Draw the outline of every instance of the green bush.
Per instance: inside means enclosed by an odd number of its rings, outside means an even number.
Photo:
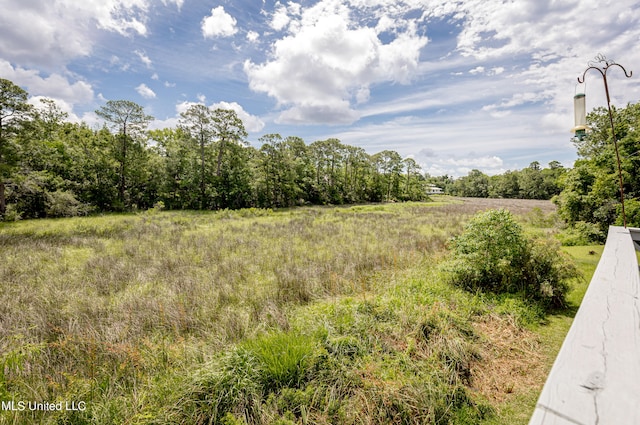
[[[625,199],[625,211],[627,226],[632,227],[640,227],[640,201],[636,199],[632,198]],[[622,226],[624,224],[623,221],[621,204],[617,204],[617,218],[614,224],[618,226]]]
[[[45,212],[48,217],[73,217],[88,214],[90,210],[89,206],[86,205],[77,200],[75,196],[72,192],[58,190],[54,192],[47,192],[46,195],[45,206],[46,204]]]
[[[591,244],[604,242],[606,236],[597,224],[582,221],[578,221],[561,232],[556,236],[562,245],[567,246],[589,245]]]
[[[566,280],[579,276],[577,270],[558,249],[558,245],[550,241],[535,240],[526,237],[521,227],[506,209],[486,211],[475,216],[467,225],[461,235],[451,240],[451,258],[444,265],[452,282],[472,291],[482,290],[497,293],[516,293],[536,302],[540,302],[547,307],[563,306],[567,287]]]

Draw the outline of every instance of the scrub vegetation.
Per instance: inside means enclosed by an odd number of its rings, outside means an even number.
[[[189,212],[149,210],[138,214],[31,220],[1,224],[0,231],[0,400],[17,401],[87,403],[84,410],[0,412],[0,423],[134,424],[430,424],[526,423],[578,301],[573,291],[585,285],[579,278],[567,282],[566,308],[557,310],[520,291],[488,291],[455,283],[443,264],[455,257],[456,247],[465,236],[465,226],[476,213],[500,207],[525,241],[556,234],[553,204],[546,201],[445,199],[439,202],[374,204],[339,207],[307,207],[279,210],[253,209]]]

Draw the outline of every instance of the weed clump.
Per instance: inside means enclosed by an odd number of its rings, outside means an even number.
[[[486,211],[475,216],[467,225],[461,235],[452,239],[450,243],[450,259],[445,263],[444,267],[453,283],[472,291],[484,291],[500,294],[520,294],[526,299],[541,304],[546,308],[564,306],[567,289],[567,280],[579,277],[576,267],[558,250],[557,243],[545,240],[533,239],[526,237],[521,227],[508,210],[500,209]]]

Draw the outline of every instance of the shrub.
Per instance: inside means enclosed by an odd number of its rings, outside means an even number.
[[[582,221],[578,221],[566,229],[559,233],[557,237],[561,244],[565,246],[588,245],[603,242],[606,238],[599,225],[592,223]]]
[[[58,190],[54,192],[47,192],[46,195],[45,206],[46,204],[45,212],[48,217],[72,217],[81,215],[85,215],[89,212],[90,208],[86,205],[77,200],[75,196],[72,192]]]
[[[548,241],[534,240],[526,237],[521,227],[507,210],[488,210],[477,215],[469,222],[461,235],[451,240],[451,259],[444,264],[452,282],[470,290],[479,290],[497,293],[516,293],[549,307],[563,305],[567,289],[566,280],[579,276],[577,270],[558,249],[558,245]]]
[[[5,211],[4,215],[0,215],[0,221],[4,221],[9,222],[19,221],[22,217],[20,212],[17,210],[15,205],[13,204],[8,204]]]

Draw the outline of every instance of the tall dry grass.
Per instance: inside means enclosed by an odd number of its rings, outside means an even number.
[[[272,329],[289,330],[289,308],[322,299],[367,293],[386,283],[394,274],[421,262],[433,262],[448,240],[472,214],[488,205],[466,202],[443,204],[401,204],[303,208],[283,211],[257,210],[226,211],[205,213],[170,212],[17,222],[0,226],[0,356],[0,399],[46,400],[71,399],[84,400],[92,404],[91,419],[99,423],[116,423],[133,418],[145,403],[143,393],[161,376],[208,361],[231,344]],[[57,421],[64,413],[17,413],[34,422]],[[524,210],[539,206],[519,203]]]

